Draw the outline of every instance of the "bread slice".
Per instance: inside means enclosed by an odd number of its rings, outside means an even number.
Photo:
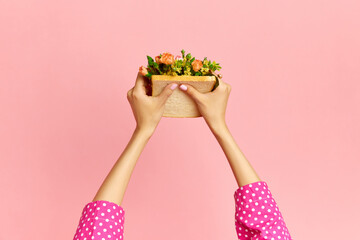
[[[184,75],[180,76],[158,75],[152,75],[151,78],[152,92],[152,96],[158,96],[162,91],[165,86],[169,84],[174,82],[179,84],[184,83],[191,85],[200,92],[203,93],[209,92],[215,87],[216,80],[215,76],[190,76]],[[179,88],[176,88],[172,94],[167,100],[164,111],[163,116],[167,117],[188,118],[201,117],[201,115],[194,100]]]

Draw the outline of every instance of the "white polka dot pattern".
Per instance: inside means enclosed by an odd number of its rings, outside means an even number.
[[[124,217],[125,213],[124,209],[120,206],[112,202],[101,200],[88,203],[84,208],[75,234],[73,240],[123,240],[124,226]]]
[[[265,181],[258,181],[241,187],[236,190],[234,195],[235,201],[235,225],[237,234],[239,240],[292,240],[291,236],[277,205]]]

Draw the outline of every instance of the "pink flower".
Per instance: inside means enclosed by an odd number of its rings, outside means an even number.
[[[192,65],[193,70],[196,72],[200,70],[203,65],[201,60],[194,60],[191,65]]]
[[[166,52],[164,53],[163,53],[160,59],[160,62],[166,64],[166,65],[170,65],[174,63],[174,56],[171,54],[167,52]]]
[[[155,62],[158,64],[162,63],[160,61],[160,56],[156,56],[155,58]]]
[[[148,75],[148,71],[147,68],[146,68],[143,66],[142,65],[139,69],[139,71],[144,77],[147,73]]]
[[[175,60],[179,60],[183,58],[179,55],[178,54],[175,58]]]

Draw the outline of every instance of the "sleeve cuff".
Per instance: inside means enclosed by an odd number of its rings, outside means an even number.
[[[85,206],[82,213],[82,217],[83,217],[87,220],[86,218],[93,218],[96,220],[100,219],[104,219],[107,222],[111,221],[120,223],[123,221],[125,213],[124,209],[119,205],[113,202],[111,202],[104,200],[98,200],[96,201],[90,202],[86,205]]]
[[[125,212],[123,208],[115,203],[103,200],[97,200],[99,201],[88,202],[83,209],[76,233],[75,232],[74,240],[97,239],[106,239],[111,238],[121,240],[123,239],[124,227],[124,218]]]
[[[234,195],[235,202],[238,204],[244,204],[244,202],[255,202],[266,199],[272,199],[272,195],[270,191],[266,182],[264,181],[256,181],[258,182],[251,183],[238,188],[235,192]]]

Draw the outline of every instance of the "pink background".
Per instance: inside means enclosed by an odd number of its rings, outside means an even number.
[[[51,233],[53,240],[72,239],[84,205],[92,199],[104,178],[126,145],[136,125],[125,93],[133,86],[139,66],[147,64],[146,55],[154,56],[166,50],[178,56],[182,48],[201,60],[205,56],[220,63],[225,81],[232,85],[226,118],[232,134],[262,179],[267,182],[281,210],[294,239],[354,239],[358,234],[360,149],[360,82],[360,5],[358,1],[187,1],[68,1],[0,1],[0,176],[1,198],[0,239],[29,239],[46,240]],[[224,154],[202,118],[192,119],[163,118],[138,161],[124,198],[126,240],[153,239],[205,239],[209,240],[236,239],[233,195],[237,185]]]

